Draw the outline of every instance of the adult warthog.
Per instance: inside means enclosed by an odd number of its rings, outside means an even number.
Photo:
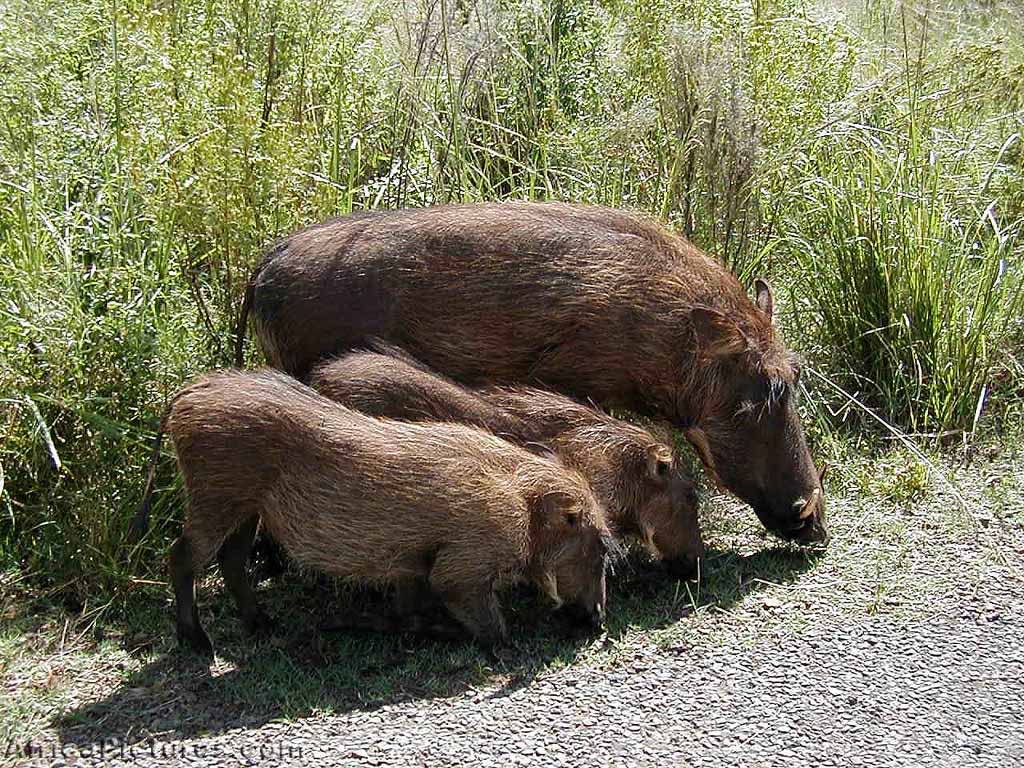
[[[319,359],[379,338],[400,346],[433,368],[467,385],[534,383],[601,404],[664,417],[683,430],[716,480],[752,506],[764,526],[782,536],[805,542],[826,541],[824,489],[805,441],[795,402],[801,366],[772,328],[772,295],[766,282],[757,281],[755,304],[736,278],[718,262],[659,224],[635,214],[599,207],[517,202],[461,205],[351,214],[299,231],[273,245],[248,288],[240,324],[239,357],[245,320],[251,310],[263,350],[272,365],[303,379]]]

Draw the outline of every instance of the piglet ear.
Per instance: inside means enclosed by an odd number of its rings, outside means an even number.
[[[751,349],[751,344],[741,329],[721,312],[707,307],[694,307],[689,314],[701,352],[710,357],[725,357],[743,353]]]
[[[672,468],[672,456],[670,451],[666,446],[654,445],[649,448],[647,452],[646,463],[646,469],[648,477],[652,480],[661,482],[668,478]]]
[[[754,281],[756,300],[757,305],[766,315],[770,320],[773,316],[773,299],[771,289],[769,283],[764,279],[758,278]]]
[[[543,527],[552,528],[577,528],[579,521],[579,515],[575,504],[576,500],[573,495],[563,491],[554,490],[542,494],[536,499],[532,513],[535,523]]]

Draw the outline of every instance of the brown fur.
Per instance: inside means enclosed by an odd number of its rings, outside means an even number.
[[[478,429],[456,424],[413,424],[369,417],[338,405],[281,373],[267,370],[247,374],[233,371],[208,374],[176,396],[167,419],[190,500],[183,533],[172,551],[172,574],[178,598],[179,636],[200,649],[208,647],[192,602],[192,572],[205,566],[222,546],[241,557],[229,540],[238,531],[251,542],[252,523],[256,518],[300,565],[363,583],[386,584],[425,577],[450,611],[482,643],[500,642],[507,634],[493,590],[521,578],[535,581],[558,599],[583,602],[596,616],[604,612],[604,558],[608,544],[603,512],[582,477],[551,460],[538,457]],[[243,584],[234,587],[226,572],[225,579],[250,625],[261,618]]]
[[[353,352],[318,365],[310,374],[309,384],[321,394],[337,402],[368,414],[408,421],[447,421],[477,426],[521,445],[530,429],[521,420],[498,406],[491,404],[469,389],[434,371],[397,348],[374,341],[371,350]]]
[[[700,536],[695,487],[677,464],[671,448],[644,429],[577,402],[564,395],[526,387],[495,387],[475,392],[433,371],[396,348],[374,343],[379,352],[357,351],[316,366],[310,377],[310,386],[333,400],[371,415],[418,421],[444,420],[478,425],[519,444],[553,451],[567,465],[582,472],[608,513],[608,522],[617,533],[637,534],[654,556],[672,565],[678,575],[690,575],[705,550]]]
[[[824,496],[794,405],[799,367],[773,330],[771,292],[759,284],[757,305],[722,265],[659,224],[634,214],[599,207],[513,202],[354,214],[303,230],[279,242],[269,253],[252,286],[252,307],[261,344],[271,364],[303,378],[321,357],[359,346],[375,335],[403,348],[432,368],[468,385],[536,383],[608,407],[620,406],[670,419],[699,448],[706,465],[720,482],[753,506],[764,524],[782,535],[807,541],[825,539]]]
[[[619,532],[638,536],[655,557],[671,565],[677,575],[692,575],[698,559],[704,555],[698,515],[698,500],[694,483],[679,463],[667,441],[636,425],[615,418],[595,407],[584,405],[564,395],[535,388],[521,387],[487,387],[479,392],[483,400],[500,408],[526,425],[522,441],[546,445],[569,466],[581,472],[605,507],[610,524]]]

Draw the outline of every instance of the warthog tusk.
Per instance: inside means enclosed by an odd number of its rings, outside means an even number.
[[[701,430],[695,428],[691,428],[686,430],[684,434],[697,453],[700,459],[716,485],[720,490],[726,490],[726,487],[719,476],[717,471],[711,449],[705,433]]]
[[[821,494],[822,493],[820,488],[816,488],[812,491],[810,500],[806,503],[799,514],[800,519],[805,519],[811,516],[814,512],[817,505],[817,501]]]

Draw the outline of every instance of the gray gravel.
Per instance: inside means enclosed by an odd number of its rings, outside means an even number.
[[[67,751],[68,764],[324,765],[757,766],[1010,766],[1024,764],[1024,606],[1010,585],[994,584],[982,594],[941,601],[930,617],[904,626],[892,616],[880,615],[852,623],[823,625],[781,639],[713,646],[705,643],[666,651],[644,646],[612,670],[574,667],[537,679],[518,689],[472,690],[452,698],[406,702],[335,716],[312,716],[295,723],[271,722],[250,729],[236,728],[208,737],[137,746],[135,756],[120,755],[116,748],[86,758],[73,748]],[[46,757],[31,764],[61,764]]]

